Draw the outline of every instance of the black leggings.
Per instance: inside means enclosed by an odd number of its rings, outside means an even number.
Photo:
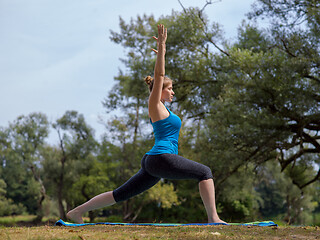
[[[124,201],[136,195],[141,193],[155,185],[161,178],[172,179],[197,179],[200,183],[200,181],[209,179],[213,177],[212,173],[209,167],[206,166],[197,162],[192,161],[175,154],[161,154],[159,155],[144,155],[141,161],[141,169],[132,177],[128,181],[118,188],[113,191],[113,195],[116,202]]]

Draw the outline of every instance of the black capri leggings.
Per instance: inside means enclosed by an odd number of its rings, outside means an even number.
[[[136,195],[141,193],[155,185],[161,178],[172,179],[197,179],[200,183],[200,181],[209,179],[214,177],[213,176],[210,168],[204,165],[197,162],[192,161],[175,154],[171,154],[149,155],[145,154],[141,161],[141,169],[132,177],[128,181],[118,188],[113,191],[113,195],[116,202],[124,201]]]

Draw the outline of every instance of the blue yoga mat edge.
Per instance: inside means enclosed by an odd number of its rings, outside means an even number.
[[[100,225],[112,225],[133,226],[160,226],[164,227],[185,226],[207,226],[224,225],[228,225],[249,226],[279,226],[276,224],[272,221],[253,222],[247,223],[232,223],[228,224],[220,223],[189,223],[185,224],[175,223],[117,223],[107,222],[91,223],[87,223],[79,224],[66,222],[61,219],[56,222],[54,226],[71,226],[69,227],[77,226]]]

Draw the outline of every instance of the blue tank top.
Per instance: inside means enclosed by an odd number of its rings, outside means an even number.
[[[150,118],[151,125],[152,123],[155,139],[155,143],[153,147],[150,151],[145,154],[150,155],[155,155],[167,153],[172,154],[178,154],[178,143],[179,133],[181,125],[181,120],[178,116],[173,113],[166,107],[169,113],[168,117],[164,119],[156,121],[153,124]]]

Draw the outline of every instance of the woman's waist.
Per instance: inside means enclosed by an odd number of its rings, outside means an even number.
[[[178,140],[174,138],[168,138],[164,139],[155,139],[155,145],[159,145],[163,144],[167,145],[165,144],[172,144],[177,146],[178,144]]]

